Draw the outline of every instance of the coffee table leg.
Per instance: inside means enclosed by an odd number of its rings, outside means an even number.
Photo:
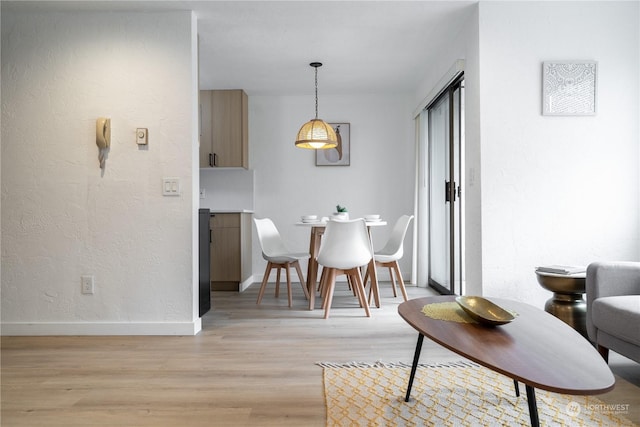
[[[529,409],[531,424],[532,427],[539,427],[539,421],[536,400],[535,393],[535,389],[527,384],[526,386],[526,392],[528,405]]]
[[[424,338],[424,334],[423,336],[420,332],[419,334],[414,355],[412,367],[405,399],[405,402],[409,402],[411,390],[417,367],[418,363]]]

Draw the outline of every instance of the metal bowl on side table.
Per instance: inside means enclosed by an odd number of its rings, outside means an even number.
[[[545,289],[553,292],[553,297],[546,302],[545,307],[545,311],[560,319],[576,330],[586,338],[588,337],[586,329],[586,303],[583,297],[585,290],[586,273],[566,274],[559,274],[537,271],[536,270],[537,282]]]

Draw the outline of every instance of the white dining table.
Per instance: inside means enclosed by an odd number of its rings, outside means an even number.
[[[315,299],[317,280],[318,266],[317,257],[322,236],[328,221],[317,220],[317,221],[304,222],[300,221],[295,223],[296,226],[310,227],[310,245],[309,249],[310,257],[308,264],[307,275],[307,286],[309,293],[309,309],[314,311],[315,305]],[[367,267],[371,283],[371,289],[376,307],[380,309],[380,304],[378,284],[374,258],[372,258]],[[365,221],[371,240],[371,227],[386,226],[387,222],[383,220]]]

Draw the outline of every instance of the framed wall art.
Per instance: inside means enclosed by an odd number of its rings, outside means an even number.
[[[316,150],[316,166],[350,166],[350,123],[329,123],[333,128],[336,133],[338,141],[337,147],[329,149],[322,149]]]
[[[597,71],[597,62],[593,61],[544,61],[543,66],[543,115],[569,116],[596,115]]]

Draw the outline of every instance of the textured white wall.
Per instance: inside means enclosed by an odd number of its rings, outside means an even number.
[[[162,13],[2,13],[2,333],[157,333],[162,334],[195,333],[200,327],[194,295],[194,236],[197,202],[194,198],[194,152],[197,148],[196,122],[197,94],[194,18],[190,12]],[[112,118],[112,144],[104,173],[99,169],[95,141],[95,119],[101,115]],[[180,197],[162,197],[161,180],[163,176],[180,177],[183,191]],[[95,296],[80,295],[80,275],[95,275]],[[149,147],[139,148],[135,143],[135,128],[149,128]]]
[[[517,298],[541,306],[552,295],[537,284],[533,268],[544,263],[584,265],[597,260],[637,260],[640,252],[639,163],[639,20],[639,2],[481,2],[480,7],[481,133],[482,190],[483,294]],[[586,117],[550,117],[541,115],[541,86],[542,62],[546,60],[598,60],[598,115]]]
[[[293,225],[304,214],[331,215],[338,203],[347,207],[352,218],[378,212],[389,222],[389,226],[372,229],[375,248],[379,248],[386,241],[394,221],[403,214],[413,214],[414,146],[410,96],[392,95],[320,95],[320,117],[328,122],[348,122],[351,126],[351,166],[315,166],[315,153],[311,150],[299,149],[294,146],[295,137],[301,125],[313,117],[313,96],[250,96],[249,107],[250,167],[255,170],[255,217],[271,217],[292,250],[308,250],[310,229]],[[258,239],[254,238],[253,271],[259,281],[266,267],[260,249]],[[405,256],[400,264],[403,275],[409,279],[411,272],[411,234],[405,240]]]

